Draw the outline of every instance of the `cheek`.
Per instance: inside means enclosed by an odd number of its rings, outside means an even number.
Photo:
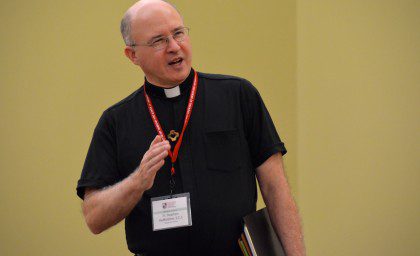
[[[159,56],[143,55],[139,60],[139,66],[144,70],[148,72],[152,72],[157,70],[158,69],[164,64],[161,57],[160,59]]]
[[[183,49],[186,56],[189,62],[191,62],[192,56],[192,52],[191,47],[189,44],[185,46],[184,49]]]

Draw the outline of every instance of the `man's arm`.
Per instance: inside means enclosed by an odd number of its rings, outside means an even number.
[[[302,256],[306,255],[305,250],[299,214],[284,173],[283,161],[280,152],[272,156],[256,169],[257,178],[259,183],[263,198],[268,210],[270,218],[274,228],[284,247],[287,256]]]
[[[157,172],[164,164],[164,160],[168,154],[170,146],[168,141],[162,141],[161,136],[157,136],[152,142],[149,149],[144,155],[138,168],[129,176],[120,182],[104,189],[95,189],[87,188],[85,191],[84,200],[82,206],[83,213],[87,224],[92,233],[98,234],[119,222],[127,216],[142,197],[144,192],[152,187]]]

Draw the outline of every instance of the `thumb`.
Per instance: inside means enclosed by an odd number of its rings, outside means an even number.
[[[150,147],[158,143],[163,141],[161,136],[159,135],[157,135],[151,143]]]

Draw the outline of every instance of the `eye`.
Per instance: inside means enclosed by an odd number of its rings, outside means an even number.
[[[158,38],[150,42],[150,45],[155,46],[157,46],[163,44],[165,40],[164,38]]]
[[[184,30],[177,30],[179,31],[175,31],[173,37],[175,38],[179,38],[184,36],[185,34]]]

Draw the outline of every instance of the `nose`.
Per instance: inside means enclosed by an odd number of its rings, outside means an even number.
[[[179,44],[174,38],[170,36],[170,37],[167,38],[167,52],[176,52],[180,49],[180,45]]]

